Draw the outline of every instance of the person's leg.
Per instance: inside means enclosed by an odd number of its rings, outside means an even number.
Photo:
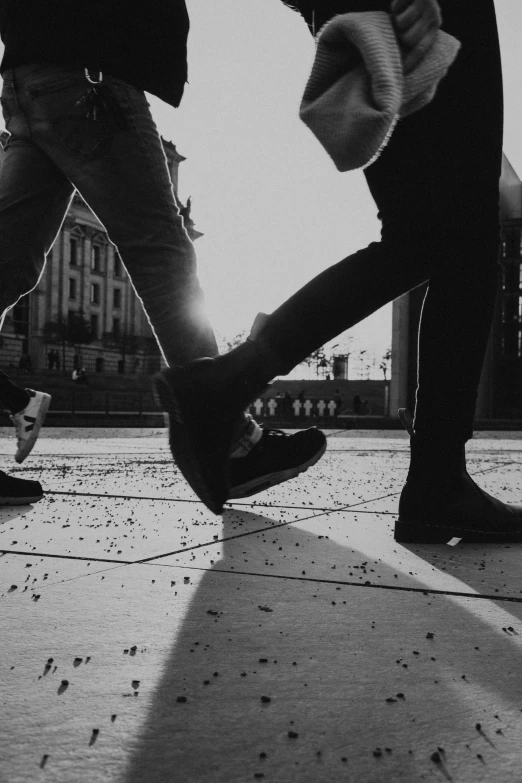
[[[420,323],[417,397],[414,422],[407,425],[411,436],[411,461],[407,481],[401,496],[394,537],[401,541],[444,542],[456,537],[471,541],[509,542],[522,540],[522,506],[504,504],[480,489],[466,473],[465,442],[472,437],[478,385],[493,314],[499,269],[499,183],[502,148],[502,79],[493,0],[478,0],[470,15],[468,3],[442,0],[444,28],[462,41],[462,50],[430,107],[405,121],[390,145],[391,156],[384,157],[368,173],[372,188],[388,218],[388,226],[397,226],[396,211],[406,204],[395,196],[391,182],[399,175],[399,159],[407,160],[406,172],[415,184],[420,205],[427,205],[431,213],[431,231],[441,249],[440,259],[432,268]],[[434,148],[442,164],[427,177],[425,163]],[[420,215],[419,223],[428,234],[429,227]],[[424,141],[414,146],[415,137]]]
[[[397,262],[399,252],[416,255],[429,269],[429,286],[423,308],[419,333],[418,381],[415,420],[410,427],[412,456],[407,482],[402,494],[395,534],[398,540],[445,541],[456,536],[485,541],[506,541],[522,539],[522,507],[503,504],[474,485],[465,469],[465,441],[472,437],[477,391],[493,313],[499,269],[498,260],[499,239],[498,196],[502,146],[502,80],[493,0],[478,0],[470,14],[469,5],[461,0],[442,1],[444,28],[462,41],[462,50],[430,106],[399,123],[383,155],[365,172],[383,221],[383,234],[379,252],[386,246],[396,249],[388,257],[393,264],[392,275],[399,282],[406,268]],[[269,368],[281,356],[289,366],[324,337],[334,337],[333,328],[323,328],[338,316],[326,312],[330,302],[336,302],[335,283],[343,285],[345,262],[337,269],[329,270],[269,317],[257,338]],[[368,292],[364,280],[354,286],[364,299],[357,306],[348,295],[349,311],[357,313],[369,307],[379,294]],[[324,302],[325,321],[312,336],[297,337],[306,327],[306,312],[312,312],[311,323],[321,316],[321,295]],[[365,274],[373,278],[370,265]],[[392,284],[390,294],[397,295]]]
[[[104,82],[116,100],[116,110],[100,111],[96,120],[87,117],[83,99],[90,86],[82,69],[27,65],[15,69],[18,102],[25,116],[33,141],[65,178],[74,185],[104,226],[110,239],[116,246],[147,315],[168,365],[181,364],[201,356],[216,356],[218,351],[212,328],[204,312],[202,292],[198,281],[194,248],[187,234],[175,202],[165,154],[144,93],[119,80],[104,74]]]
[[[501,67],[493,0],[478,0],[471,11],[465,0],[442,0],[443,28],[461,41],[462,49],[430,105],[399,123],[387,149],[367,172],[369,185],[382,213],[385,234],[400,243],[406,232],[415,232],[424,246],[434,247],[437,255],[430,271],[430,282],[421,317],[415,431],[429,434],[443,429],[468,440],[472,435],[477,389],[492,318],[498,273],[499,221],[499,180],[501,171],[503,102]],[[454,400],[453,406],[441,405],[441,400]]]
[[[197,278],[195,253],[176,205],[161,141],[143,92],[117,79],[106,76],[108,111],[100,109],[95,120],[87,116],[84,99],[90,87],[82,69],[65,69],[57,66],[36,64],[15,68],[16,98],[32,140],[66,178],[75,186],[103,224],[118,249],[168,364],[180,365],[200,356],[216,356],[218,351],[213,332],[204,312],[202,292]],[[240,409],[234,417],[232,438],[226,456],[242,467],[231,467],[231,475],[237,474],[236,490],[252,494],[271,482],[282,481],[309,465],[324,449],[323,435],[318,445],[316,432],[274,439]],[[175,425],[170,417],[171,436]]]
[[[463,41],[462,50],[430,106],[400,122],[380,158],[365,173],[383,222],[382,240],[319,274],[266,319],[255,340],[271,355],[277,373],[286,372],[321,345],[399,295],[429,278],[430,282],[421,320],[416,428],[440,427],[440,416],[470,437],[480,372],[490,326],[496,288],[498,240],[498,182],[500,174],[502,134],[502,89],[498,45],[492,0],[479,0],[470,14],[468,4],[460,0],[442,3],[445,29]],[[440,410],[440,401],[457,397],[455,408]]]
[[[60,229],[75,188],[47,156],[33,143],[25,117],[19,108],[12,70],[3,74],[2,106],[6,129],[10,133],[3,157],[0,173],[0,294],[0,329],[8,311],[15,305],[18,299],[36,286],[44,268],[46,254],[51,247]]]
[[[2,96],[2,108],[6,128],[10,135],[6,145],[0,172],[0,307],[0,329],[8,311],[15,305],[18,299],[36,286],[44,267],[46,254],[52,245],[66,213],[74,188],[45,155],[32,143],[26,122],[18,107],[12,71],[4,73]],[[23,389],[14,384],[5,373],[0,373],[0,401],[11,413],[17,436],[16,462],[23,462],[35,444],[50,403],[50,395],[30,389]],[[14,503],[13,488],[24,498],[24,488],[28,489],[32,502],[38,494],[35,489],[37,482],[22,483],[9,479],[7,487],[4,477],[0,483],[0,494]]]

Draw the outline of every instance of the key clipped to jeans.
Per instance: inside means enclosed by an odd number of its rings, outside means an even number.
[[[128,124],[123,111],[117,101],[110,89],[103,81],[103,74],[101,71],[97,72],[97,78],[92,77],[89,69],[85,68],[85,75],[87,80],[91,86],[89,90],[77,101],[76,106],[84,106],[86,113],[86,118],[94,122],[100,122],[108,124],[114,124],[118,129],[123,130],[128,129]]]

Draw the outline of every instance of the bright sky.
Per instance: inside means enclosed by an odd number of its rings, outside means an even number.
[[[179,189],[182,200],[192,195],[194,223],[206,235],[197,242],[200,276],[206,292],[208,312],[217,331],[231,336],[250,325],[258,311],[270,312],[299,287],[323,269],[378,238],[379,228],[374,205],[361,172],[339,174],[315,138],[298,118],[298,107],[314,56],[314,42],[300,16],[274,0],[187,0],[191,21],[189,44],[189,79],[182,105],[177,111],[153,97],[150,105],[162,136],[176,144],[180,153],[188,158],[180,167]],[[518,0],[496,0],[503,56],[506,111],[505,151],[517,172],[522,175],[522,61],[519,54],[522,35],[522,2]],[[379,360],[391,342],[391,304],[351,330],[353,350],[365,349]]]

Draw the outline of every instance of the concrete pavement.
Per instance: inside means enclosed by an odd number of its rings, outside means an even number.
[[[23,466],[15,465],[12,431],[2,429],[0,468],[18,476],[42,480],[47,496],[35,506],[0,508],[0,781],[70,783],[242,783],[256,779],[280,783],[376,783],[432,781],[519,783],[521,779],[522,677],[522,545],[403,546],[393,541],[393,523],[408,464],[408,438],[403,432],[329,431],[326,456],[300,478],[228,507],[221,518],[208,513],[175,471],[163,430],[71,430],[47,428]],[[522,433],[479,433],[468,446],[469,471],[484,489],[508,502],[522,502]]]

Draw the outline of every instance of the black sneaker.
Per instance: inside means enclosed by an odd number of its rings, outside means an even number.
[[[0,471],[0,505],[6,506],[13,505],[25,505],[37,502],[43,498],[43,490],[41,485],[38,481],[26,480],[10,476],[2,471]]]
[[[291,435],[275,429],[264,428],[262,438],[247,456],[228,460],[229,488],[228,499],[248,497],[292,478],[305,471],[319,460],[325,452],[327,443],[325,435],[319,430],[315,428],[300,431]]]

